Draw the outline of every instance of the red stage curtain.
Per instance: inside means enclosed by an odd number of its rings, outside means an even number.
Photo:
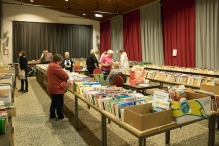
[[[131,12],[127,13],[123,15],[123,35],[124,51],[127,53],[129,60],[136,61],[142,61],[142,54],[141,45],[140,28],[140,9],[138,9]]]
[[[101,22],[100,25],[100,54],[104,53],[103,52],[108,50],[111,49],[111,45],[110,32],[110,20],[106,20],[108,21]]]
[[[195,67],[195,0],[163,0],[163,16],[164,38],[164,49],[165,65],[169,65],[187,67]],[[172,56],[173,49],[177,49],[177,56],[175,57]]]

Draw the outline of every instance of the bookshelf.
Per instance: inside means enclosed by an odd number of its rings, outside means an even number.
[[[145,77],[145,78],[155,82],[160,82],[161,86],[163,86],[163,83],[173,84],[178,85],[184,85],[188,87],[199,88],[200,88],[200,86],[188,84],[176,82],[172,82],[164,80],[155,79],[153,78]],[[129,76],[130,76],[130,74],[124,74],[122,75]]]
[[[145,67],[146,70],[155,70],[162,71],[171,72],[175,72],[189,74],[199,75],[213,77],[219,77],[219,74],[209,74],[205,73],[191,72],[192,71],[188,72],[190,71],[185,71],[173,70],[169,69],[171,70],[167,69],[169,70],[165,69],[161,69],[155,68]]]

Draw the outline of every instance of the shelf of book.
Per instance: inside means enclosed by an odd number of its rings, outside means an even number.
[[[200,88],[200,86],[188,84],[183,83],[173,82],[162,80],[152,78],[146,77],[144,78],[148,79],[152,81],[159,82],[160,82],[162,86],[163,83],[175,84],[178,85],[184,85],[188,87],[199,88]],[[130,74],[124,74],[122,75],[129,76],[130,76]]]
[[[215,77],[219,77],[219,75],[215,74],[209,74],[203,73],[189,72],[185,71],[171,70],[162,69],[152,68],[145,67],[146,70],[156,70],[170,72],[174,72],[183,73],[190,74],[199,75],[208,76]]]

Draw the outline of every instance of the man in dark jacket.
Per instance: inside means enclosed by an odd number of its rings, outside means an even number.
[[[69,58],[69,52],[65,52],[65,57],[61,64],[62,68],[66,68],[65,69],[70,71],[71,73],[73,68],[73,63],[72,58]]]
[[[27,76],[28,72],[27,71],[27,65],[28,61],[25,55],[25,52],[24,51],[20,51],[19,54],[19,61],[20,69],[19,76],[23,76],[19,79],[21,79],[21,89],[17,91],[20,92],[24,93],[28,92],[28,83]],[[24,81],[25,83],[25,91],[24,88]]]

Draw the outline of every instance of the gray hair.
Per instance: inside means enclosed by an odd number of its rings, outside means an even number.
[[[65,56],[66,54],[69,55],[69,52],[65,52]]]
[[[90,54],[95,54],[97,51],[97,49],[92,49],[90,52]]]

